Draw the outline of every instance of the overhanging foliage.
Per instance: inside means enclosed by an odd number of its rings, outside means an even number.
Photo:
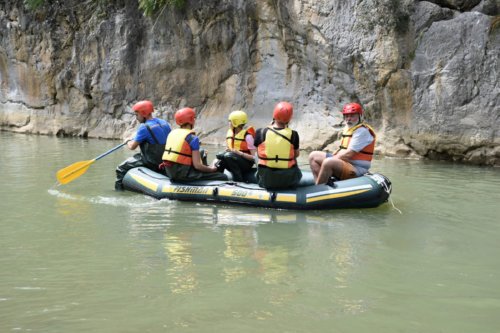
[[[143,11],[146,16],[152,16],[161,12],[164,8],[169,7],[180,9],[180,8],[184,7],[186,0],[138,0],[138,5],[139,9]],[[51,0],[24,0],[24,4],[27,8],[31,10],[35,10],[45,5],[51,4],[55,1]],[[102,3],[106,0],[90,0],[90,2],[98,2]],[[64,6],[63,3],[59,5]],[[113,0],[107,0],[110,2]]]

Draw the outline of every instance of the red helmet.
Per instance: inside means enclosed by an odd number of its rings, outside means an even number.
[[[363,110],[360,104],[356,103],[347,103],[343,108],[342,113],[343,115],[350,114],[356,114],[363,115]]]
[[[274,109],[273,115],[273,119],[284,123],[288,123],[291,119],[293,115],[293,108],[292,104],[282,101],[277,104]]]
[[[136,112],[138,112],[141,116],[146,117],[150,115],[154,110],[153,104],[152,102],[148,100],[144,100],[144,101],[137,102],[137,103],[133,105],[132,109]]]
[[[191,108],[187,107],[185,108],[179,109],[175,114],[175,119],[176,123],[180,126],[185,124],[188,123],[194,126],[195,118],[195,110]]]

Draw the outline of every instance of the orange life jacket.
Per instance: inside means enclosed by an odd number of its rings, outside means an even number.
[[[187,136],[191,134],[194,136],[195,132],[189,129],[184,129],[180,128],[172,131],[169,135],[166,142],[165,147],[165,151],[162,157],[163,160],[186,165],[192,165],[192,151],[188,141],[186,141]]]
[[[263,142],[257,146],[259,161],[259,165],[263,165],[271,168],[286,169],[290,168],[296,164],[295,153],[294,147],[291,141],[292,131],[290,128],[276,129],[269,127],[263,130]]]
[[[253,127],[248,127],[250,128],[240,130],[235,136],[233,128],[228,129],[226,137],[226,143],[228,148],[235,149],[241,151],[245,153],[250,154],[250,149],[249,151],[248,145],[245,139],[248,133],[253,136],[251,137],[255,137],[255,131]]]
[[[364,147],[361,151],[356,153],[353,157],[349,158],[352,160],[358,160],[371,161],[373,157],[374,150],[376,138],[375,132],[367,123],[361,123],[351,128],[345,128],[341,136],[341,140],[339,149],[334,153],[336,154],[343,149],[347,149],[352,138],[354,131],[361,127],[367,128],[374,139],[368,146]]]

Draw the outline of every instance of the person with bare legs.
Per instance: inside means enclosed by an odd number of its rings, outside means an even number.
[[[314,151],[310,153],[309,158],[310,167],[316,184],[326,184],[333,185],[334,179],[343,180],[358,177],[368,172],[370,167],[375,145],[376,137],[374,130],[362,120],[363,110],[360,104],[356,103],[349,103],[344,106],[342,112],[346,126],[343,131],[339,149],[333,154],[321,151]]]

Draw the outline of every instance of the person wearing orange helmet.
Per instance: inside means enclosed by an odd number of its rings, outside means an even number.
[[[254,157],[256,153],[256,148],[254,144],[255,129],[251,126],[246,126],[248,119],[247,114],[241,110],[237,110],[230,113],[228,117],[229,127],[226,136],[226,150],[217,154],[217,158],[216,165],[219,171],[226,169],[232,174],[232,180],[242,182],[248,178],[244,177],[251,171],[254,164]]]
[[[172,180],[182,182],[197,180],[226,180],[229,178],[223,173],[219,172],[215,166],[208,166],[203,164],[199,138],[195,134],[193,130],[195,123],[195,110],[188,107],[179,109],[175,114],[175,121],[180,127],[172,131],[167,139],[162,158],[164,162],[161,165],[166,175]]]
[[[135,113],[136,118],[140,125],[133,139],[127,139],[127,147],[133,151],[140,146],[140,153],[134,155],[123,162],[117,167],[116,172],[117,177],[115,183],[115,190],[123,190],[122,180],[127,171],[133,168],[141,166],[145,166],[155,171],[159,171],[158,165],[163,162],[161,159],[166,141],[171,129],[170,125],[165,120],[153,117],[154,107],[152,102],[148,100],[144,100],[138,102],[133,105],[132,109]]]
[[[371,165],[371,161],[373,156],[376,137],[374,130],[362,120],[363,113],[363,109],[359,103],[348,103],[343,108],[342,113],[346,124],[342,133],[340,145],[337,151],[333,154],[320,151],[313,151],[309,156],[310,167],[312,171],[316,184],[333,184],[334,179],[343,180],[358,177],[368,172]]]
[[[273,113],[273,121],[269,127],[257,129],[254,143],[257,148],[258,164],[256,177],[259,186],[270,189],[294,188],[299,182],[302,177],[302,173],[298,167],[296,159],[299,155],[299,136],[297,132],[289,128],[288,125],[293,115],[293,105],[287,102],[283,101],[276,104]]]

